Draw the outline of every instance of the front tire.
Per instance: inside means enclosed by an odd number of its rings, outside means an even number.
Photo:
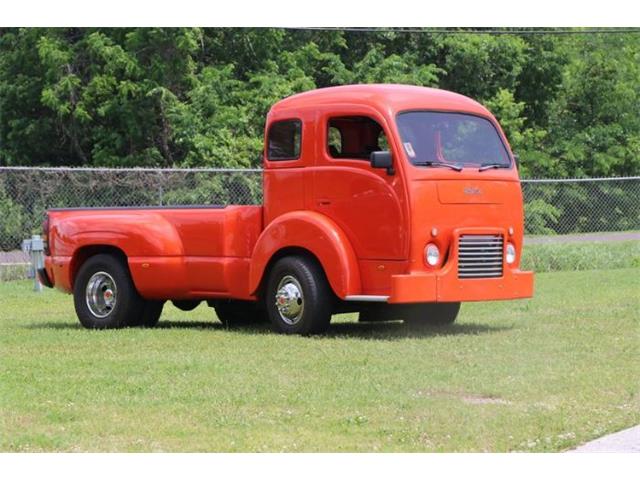
[[[145,306],[134,285],[125,262],[120,258],[107,254],[99,254],[90,258],[81,266],[74,283],[74,306],[80,322],[85,328],[96,329],[121,328],[138,321]]]
[[[198,300],[173,300],[172,302],[175,307],[183,311],[191,311],[198,307],[202,301]]]
[[[408,306],[406,313],[404,315],[404,320],[410,327],[419,328],[431,326],[442,326],[449,325],[455,322],[459,312],[461,304],[460,302],[451,302],[449,303],[425,303]]]
[[[266,311],[275,330],[282,333],[291,334],[306,334],[321,333],[327,329],[330,322],[334,298],[323,271],[316,261],[307,257],[297,256],[283,257],[275,263],[269,274],[264,299]]]

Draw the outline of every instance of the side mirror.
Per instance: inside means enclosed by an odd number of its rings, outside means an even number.
[[[370,161],[372,168],[385,168],[388,175],[394,175],[393,163],[393,159],[392,155],[390,151],[375,151],[370,154]]]

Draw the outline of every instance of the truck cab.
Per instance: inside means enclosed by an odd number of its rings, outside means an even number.
[[[429,88],[393,85],[365,85],[323,89],[294,96],[275,104],[268,117],[265,168],[265,224],[288,211],[313,211],[331,220],[347,238],[357,260],[360,282],[359,293],[348,297],[393,303],[486,300],[527,297],[532,294],[532,273],[518,270],[523,237],[523,212],[522,197],[516,165],[503,132],[492,114],[477,102],[455,93]],[[289,151],[283,157],[279,156],[287,141]]]
[[[443,90],[399,85],[358,85],[321,89],[295,95],[274,104],[268,115],[264,132],[264,206],[231,206],[188,211],[177,208],[125,212],[109,210],[110,218],[96,236],[94,225],[104,213],[85,209],[80,217],[51,210],[46,235],[58,251],[47,257],[41,274],[50,285],[55,277],[63,290],[74,293],[81,323],[93,296],[100,302],[103,286],[96,287],[88,273],[80,274],[94,255],[115,255],[130,283],[122,287],[133,291],[140,304],[123,315],[116,326],[132,323],[124,317],[141,316],[145,305],[156,305],[146,324],[157,322],[156,310],[166,299],[188,308],[204,299],[217,309],[218,317],[228,324],[267,315],[277,331],[288,333],[314,333],[326,330],[333,312],[358,311],[362,321],[401,319],[418,324],[453,322],[462,302],[524,298],[533,295],[533,273],[519,270],[523,239],[523,206],[517,167],[502,129],[487,108],[464,96]],[[133,240],[152,231],[164,239],[141,246]],[[113,324],[89,319],[82,324],[99,328]],[[113,274],[104,291],[113,298]],[[169,275],[174,282],[160,280]]]

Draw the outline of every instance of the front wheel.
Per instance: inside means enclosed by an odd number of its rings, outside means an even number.
[[[120,328],[136,322],[143,311],[145,303],[136,290],[125,262],[118,257],[106,254],[98,254],[88,259],[79,270],[74,283],[74,306],[80,322],[84,327],[93,329]]]
[[[291,334],[305,334],[320,333],[326,330],[330,322],[333,303],[333,296],[323,271],[317,262],[307,257],[297,256],[283,257],[275,263],[269,274],[264,299],[266,311],[275,330],[282,333]]]

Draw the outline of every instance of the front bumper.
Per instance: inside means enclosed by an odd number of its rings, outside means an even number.
[[[388,303],[446,302],[503,300],[533,297],[534,287],[534,273],[529,271],[521,271],[516,268],[505,272],[503,276],[499,278],[458,279],[457,272],[420,273],[392,276],[391,293]]]
[[[534,288],[534,273],[520,270],[516,267],[505,262],[505,249],[502,255],[502,276],[490,278],[459,278],[458,271],[458,251],[459,239],[461,235],[499,235],[503,237],[503,248],[506,249],[507,237],[505,230],[482,228],[470,229],[466,228],[454,230],[447,262],[442,268],[432,271],[426,270],[391,276],[391,292],[388,303],[447,302],[504,300],[532,297]],[[515,243],[510,237],[507,241]]]

